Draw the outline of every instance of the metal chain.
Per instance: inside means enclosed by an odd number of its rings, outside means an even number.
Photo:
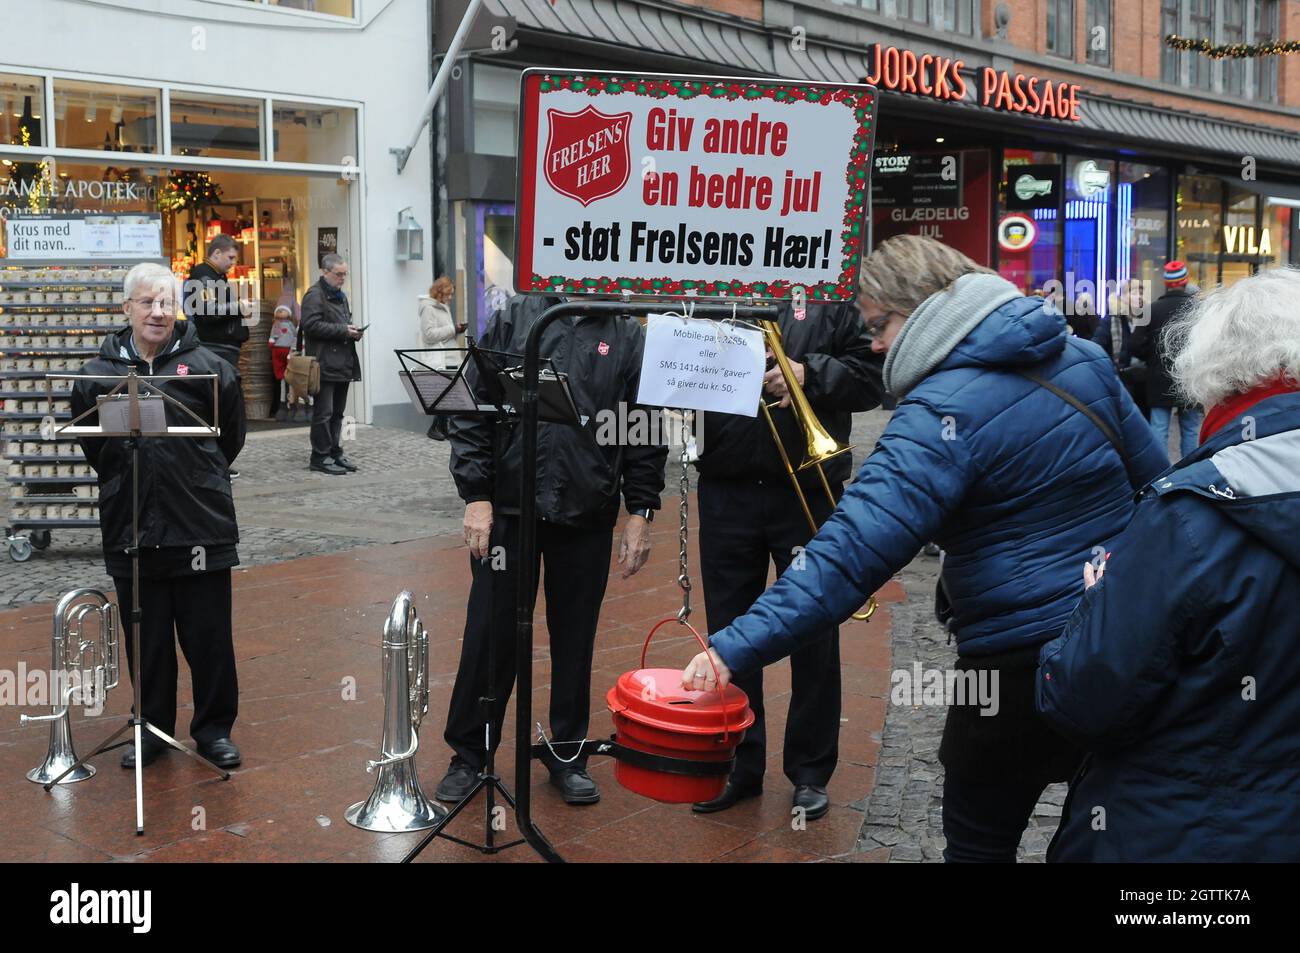
[[[682,591],[683,604],[677,615],[678,622],[686,623],[691,613],[690,595],[692,586],[689,574],[688,557],[688,528],[689,458],[688,454],[689,438],[693,421],[693,411],[683,410],[682,445],[680,461],[679,548],[679,568],[678,583]]]

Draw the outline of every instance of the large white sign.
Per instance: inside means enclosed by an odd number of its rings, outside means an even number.
[[[643,405],[711,411],[754,417],[758,411],[765,368],[765,348],[762,332],[706,320],[686,319],[676,315],[652,314],[648,318],[637,402]]]
[[[785,298],[802,294],[811,300],[852,300],[863,243],[863,214],[869,194],[876,97],[872,87],[697,76],[582,74],[528,69],[522,80],[516,270],[516,288],[526,292]]]

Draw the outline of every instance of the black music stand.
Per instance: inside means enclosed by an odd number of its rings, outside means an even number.
[[[142,616],[140,600],[139,469],[139,438],[147,436],[153,438],[186,438],[219,436],[219,374],[139,376],[132,370],[126,375],[46,374],[47,407],[53,408],[52,381],[57,380],[82,380],[117,381],[116,385],[93,406],[55,430],[54,434],[78,437],[126,437],[132,459],[132,611],[129,623],[132,628],[132,662],[133,710],[126,723],[93,750],[43,786],[47,792],[65,776],[98,754],[124,745],[128,741],[116,741],[124,732],[133,731],[136,756],[135,775],[136,835],[144,834],[143,791],[143,733],[146,729],[166,744],[214,771],[225,781],[231,774],[192,750],[151,723],[142,714],[142,684],[140,624]],[[195,381],[211,379],[213,384],[213,421],[210,426],[196,413],[155,385],[155,381],[178,380]],[[198,426],[169,426],[166,421],[166,406],[175,406],[197,422]],[[78,422],[93,414],[99,414],[100,425],[78,426]],[[142,393],[149,406],[142,406]]]
[[[499,473],[504,432],[516,419],[515,405],[521,392],[522,356],[481,348],[470,342],[456,371],[436,369],[414,355],[459,352],[458,348],[445,348],[396,351],[402,370],[398,373],[414,405],[424,414],[434,416],[473,416],[491,418],[494,424],[493,454],[494,478]],[[401,863],[411,863],[437,836],[489,855],[532,841],[522,838],[497,845],[493,826],[496,794],[517,811],[516,800],[497,774],[495,766],[496,747],[491,737],[496,700],[490,676],[486,694],[478,699],[484,722],[484,765],[470,790],[426,832],[420,842],[403,857]],[[447,833],[445,829],[481,790],[485,791],[484,843],[474,843]],[[548,377],[546,421],[579,424],[577,411],[563,375],[556,374],[552,368]],[[487,672],[495,672],[497,632],[489,630],[487,652]],[[465,375],[472,363],[480,389],[489,402],[481,403]]]

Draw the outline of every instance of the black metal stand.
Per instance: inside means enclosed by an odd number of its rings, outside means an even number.
[[[518,839],[499,845],[495,844],[495,797],[498,793],[511,808],[515,808],[515,799],[496,773],[495,762],[495,745],[492,738],[493,718],[496,702],[491,679],[489,675],[487,694],[479,699],[484,725],[484,766],[470,790],[445,814],[403,858],[401,864],[410,863],[436,838],[440,837],[488,855],[494,854],[525,843],[524,839]],[[465,840],[445,832],[445,828],[481,790],[485,791],[484,840],[481,844]],[[493,455],[494,473],[499,472],[503,431],[509,423],[509,414],[499,406],[494,428]],[[495,673],[497,632],[489,631],[487,654],[487,672]]]
[[[135,780],[136,834],[141,837],[144,832],[143,793],[143,734],[146,729],[163,742],[217,773],[225,781],[232,775],[155,726],[142,716],[142,685],[140,625],[142,614],[140,601],[139,532],[139,438],[145,434],[140,428],[139,397],[139,378],[132,370],[125,379],[130,402],[130,434],[127,439],[132,459],[132,542],[130,552],[132,559],[132,611],[130,621],[132,636],[132,666],[133,704],[132,713],[125,724],[89,753],[70,766],[61,774],[43,786],[47,792],[67,775],[97,755],[129,743],[116,740],[127,731],[132,731],[135,748]],[[167,401],[172,399],[159,392]]]

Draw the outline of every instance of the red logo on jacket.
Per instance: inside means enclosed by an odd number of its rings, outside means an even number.
[[[187,364],[182,363],[177,365],[176,371],[177,375],[182,376],[187,376],[189,372],[189,368]]]
[[[589,105],[577,113],[567,113],[552,109],[547,112],[549,128],[547,145],[544,157],[544,171],[546,180],[555,191],[579,201],[585,207],[598,200],[617,193],[629,180],[631,166],[629,140],[631,112],[608,115]]]
[[[610,350],[610,345],[606,342],[602,341],[598,344],[597,351],[602,356],[607,356]]]

